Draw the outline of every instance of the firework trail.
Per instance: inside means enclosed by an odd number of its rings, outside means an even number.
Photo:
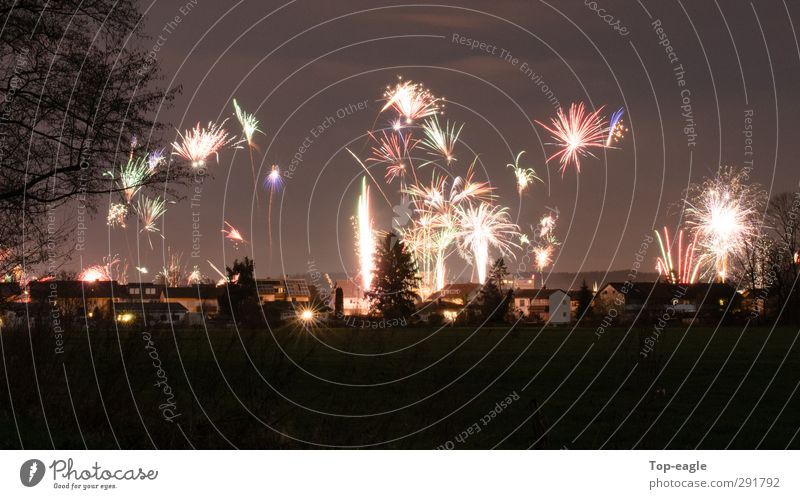
[[[268,272],[271,266],[273,242],[272,229],[272,213],[273,195],[275,191],[280,190],[283,185],[283,179],[278,165],[272,165],[270,173],[264,178],[264,186],[269,190],[268,209],[268,238],[269,242],[268,249]]]
[[[156,277],[167,287],[179,287],[184,280],[184,276],[186,275],[182,261],[182,253],[172,252],[168,246],[167,250],[169,257],[165,265]]]
[[[525,189],[532,183],[536,181],[541,181],[533,168],[525,168],[520,166],[520,160],[525,151],[521,151],[515,158],[514,163],[507,164],[507,168],[512,168],[516,180],[517,188],[520,200]]]
[[[194,129],[187,130],[183,135],[180,131],[177,132],[181,139],[181,142],[173,142],[174,154],[190,162],[192,167],[199,167],[204,166],[208,158],[212,155],[218,155],[219,150],[228,145],[232,144],[235,146],[239,143],[235,138],[230,136],[223,128],[226,120],[219,124],[215,124],[209,121],[207,128],[201,128],[199,122]]]
[[[410,124],[417,120],[436,114],[440,109],[440,105],[441,99],[435,97],[426,89],[420,84],[409,81],[405,81],[397,84],[394,88],[388,86],[383,96],[387,102],[381,110],[383,112],[390,108],[394,108],[405,121],[405,124]],[[398,129],[402,127],[402,122],[396,122],[395,125]]]
[[[360,275],[362,282],[362,291],[367,292],[371,290],[374,267],[375,244],[373,230],[373,224],[370,211],[370,192],[369,187],[366,182],[366,178],[362,178],[362,184],[361,193],[357,202],[357,215],[356,219],[357,225],[357,254],[359,258],[360,271]]]
[[[220,276],[220,280],[218,280],[217,285],[220,286],[224,285],[229,282],[229,280],[227,276],[214,265],[211,261],[207,260],[207,262],[212,269]]]
[[[253,137],[256,132],[263,133],[258,127],[259,123],[255,116],[244,111],[239,105],[235,98],[233,101],[235,115],[242,128],[243,135],[249,147],[248,148],[251,166],[252,179],[254,184],[256,183],[256,177],[252,150],[256,147],[253,141]],[[260,205],[258,191],[256,191],[257,204],[258,202]]]
[[[552,127],[538,121],[536,122],[550,133],[555,142],[551,144],[560,148],[547,159],[548,162],[558,157],[561,166],[562,176],[570,163],[574,164],[578,172],[580,172],[580,157],[594,156],[590,150],[592,148],[605,148],[607,129],[600,115],[602,108],[588,114],[583,103],[577,104],[573,103],[570,107],[569,113],[565,114],[563,109],[559,109],[556,118],[551,119]]]
[[[246,244],[246,242],[238,229],[237,229],[228,222],[226,221],[223,223],[229,228],[220,230],[225,234],[225,238],[230,240],[234,242],[234,247],[238,249],[238,243]]]
[[[698,273],[700,269],[700,262],[694,262],[694,254],[700,232],[696,232],[692,241],[684,247],[683,241],[684,231],[680,229],[678,233],[677,250],[677,267],[674,263],[672,249],[672,242],[669,236],[668,227],[663,227],[664,238],[662,239],[658,231],[654,231],[658,241],[661,253],[661,257],[657,257],[657,263],[656,267],[659,273],[669,282],[675,284],[693,284],[697,282]]]
[[[502,255],[509,254],[514,247],[520,247],[512,240],[519,237],[518,226],[512,223],[507,208],[489,205],[485,202],[480,204],[457,209],[459,233],[459,243],[462,251],[471,256],[481,284],[485,283],[487,267],[489,262],[489,248],[493,247],[499,250]]]
[[[431,154],[440,155],[445,159],[448,165],[456,159],[453,155],[454,149],[458,141],[459,136],[463,127],[463,124],[457,127],[455,123],[451,125],[449,121],[445,122],[444,128],[440,124],[438,118],[435,114],[432,118],[428,118],[422,127],[425,137],[420,143],[429,150]]]
[[[627,130],[624,126],[624,123],[622,119],[624,112],[624,108],[620,108],[611,116],[608,127],[608,134],[605,147],[611,147],[612,143],[615,143],[621,140]]]

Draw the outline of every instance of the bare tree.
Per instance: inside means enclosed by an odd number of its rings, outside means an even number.
[[[156,87],[160,78],[156,62],[138,47],[143,37],[141,12],[132,0],[62,0],[54,3],[37,0],[4,1],[0,7],[0,91],[5,97],[0,103],[0,236],[3,254],[2,271],[23,261],[29,265],[66,253],[64,246],[68,234],[97,211],[102,196],[119,189],[104,173],[127,161],[133,137],[138,137],[141,150],[152,149],[164,126],[150,118],[158,109],[173,99],[176,89],[165,92]],[[162,169],[146,181],[148,186],[166,185],[167,175]],[[171,168],[169,182],[181,182],[187,170]]]
[[[796,320],[800,314],[800,292],[798,280],[800,267],[800,190],[791,193],[787,192],[775,195],[770,201],[767,210],[768,222],[775,234],[776,252],[775,272],[780,278],[781,286],[775,290],[781,302],[786,304],[785,310],[789,320]]]

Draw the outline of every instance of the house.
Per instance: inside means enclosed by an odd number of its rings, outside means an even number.
[[[286,301],[294,303],[306,303],[310,301],[310,292],[305,279],[268,279],[256,279],[255,283],[260,302]]]
[[[464,306],[437,299],[436,301],[425,301],[417,305],[416,317],[424,321],[430,320],[431,316],[436,315],[441,316],[443,321],[448,322],[455,322],[459,316],[467,313]]]
[[[541,288],[539,289],[520,289],[514,290],[513,301],[513,309],[516,313],[529,320],[547,322],[551,320],[551,295],[556,294],[556,297],[552,303],[557,306],[554,310],[560,313],[564,313],[564,307],[571,308],[571,301],[568,294],[564,291],[559,289]],[[566,316],[568,323],[571,319],[572,313],[570,310]],[[560,322],[564,316],[558,318]]]
[[[573,314],[572,303],[569,293],[559,289],[560,290],[554,290],[549,296],[549,304],[548,323],[553,324],[568,324],[571,322]]]
[[[476,299],[481,287],[479,283],[451,283],[445,285],[442,289],[429,296],[427,300],[434,301],[441,301],[463,306],[473,303]]]
[[[225,288],[212,285],[197,285],[195,286],[169,287],[163,289],[161,293],[161,301],[165,303],[179,304],[192,314],[200,314],[200,316],[210,319],[215,318],[219,312],[219,298],[225,293]]]
[[[336,287],[341,288],[343,293],[343,307],[342,314],[346,316],[352,316],[365,315],[369,313],[370,304],[361,288],[355,283],[349,280],[341,283],[336,282]],[[335,293],[334,291],[329,307],[335,308]]]
[[[731,285],[719,283],[674,284],[662,281],[637,283],[627,282],[614,282],[604,285],[595,296],[593,303],[596,315],[612,313],[630,321],[639,318],[652,320],[666,315],[670,318],[705,318],[722,314],[726,310],[734,311],[741,303],[741,296]],[[613,308],[616,312],[610,312]]]
[[[162,300],[162,294],[165,287],[163,285],[148,283],[129,283],[124,285],[130,300],[135,301],[154,302],[158,302]]]
[[[34,281],[29,284],[30,296],[31,301],[37,303],[49,303],[53,306],[57,306],[64,316],[80,317],[85,314],[89,318],[112,317],[112,304],[128,301],[129,297],[126,288],[115,281],[106,281],[50,280],[48,281]]]
[[[114,305],[115,320],[120,323],[125,324],[130,324],[144,322],[149,324],[166,323],[174,323],[182,321],[187,313],[187,309],[179,303],[145,302],[128,302]]]

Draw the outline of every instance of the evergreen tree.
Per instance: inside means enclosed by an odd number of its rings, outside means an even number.
[[[371,301],[372,312],[380,313],[385,319],[393,319],[410,318],[415,311],[415,301],[418,297],[416,290],[419,281],[416,264],[402,241],[393,233],[388,233],[377,250],[376,261],[376,269],[371,292],[366,294]]]
[[[591,314],[591,305],[593,298],[593,293],[589,288],[584,278],[581,287],[578,294],[578,302],[577,315],[579,319],[583,317],[589,317]]]
[[[231,318],[249,325],[256,325],[260,323],[261,315],[257,290],[254,275],[254,262],[246,256],[243,261],[235,260],[232,267],[226,267],[229,282],[227,288],[227,292],[219,298],[220,309],[223,314]]]
[[[336,318],[342,318],[344,313],[344,300],[343,289],[340,287],[336,287],[335,291],[334,310]]]
[[[493,323],[504,322],[510,305],[513,300],[513,290],[509,288],[506,294],[503,290],[505,278],[508,274],[507,268],[502,258],[498,258],[492,266],[485,282],[479,293],[478,302],[482,320]]]

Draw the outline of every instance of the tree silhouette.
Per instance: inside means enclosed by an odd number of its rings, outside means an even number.
[[[417,274],[417,268],[410,253],[406,248],[403,242],[394,233],[388,233],[377,250],[376,263],[376,271],[371,292],[366,294],[371,301],[371,310],[375,313],[380,313],[385,319],[393,319],[410,318],[415,310],[415,301],[418,297],[416,291],[419,281]]]
[[[154,150],[165,126],[150,117],[171,101],[177,89],[162,91],[155,84],[161,77],[155,59],[140,47],[144,38],[142,16],[137,3],[130,0],[62,0],[55,3],[36,0],[3,1],[0,12],[4,25],[0,32],[0,91],[5,97],[0,104],[0,238],[6,251],[1,266],[12,267],[25,258],[28,265],[44,261],[49,256],[67,256],[66,241],[75,242],[78,232],[102,201],[109,202],[109,192],[121,190],[105,172],[112,171],[128,161],[133,137],[138,137],[136,154]],[[165,168],[158,169],[144,185],[167,187],[170,193],[187,178],[188,167],[170,166],[168,179]],[[52,215],[73,201],[76,213],[61,217]]]
[[[591,310],[590,310],[592,299],[593,301],[593,295],[587,284],[585,279],[584,279],[578,293],[578,302],[577,315],[579,319],[585,317],[589,317]]]
[[[487,278],[478,295],[478,304],[480,311],[482,320],[492,323],[504,322],[505,321],[509,306],[513,299],[513,290],[509,288],[504,294],[504,282],[508,272],[505,264],[503,258],[499,258],[493,264],[488,274]]]

